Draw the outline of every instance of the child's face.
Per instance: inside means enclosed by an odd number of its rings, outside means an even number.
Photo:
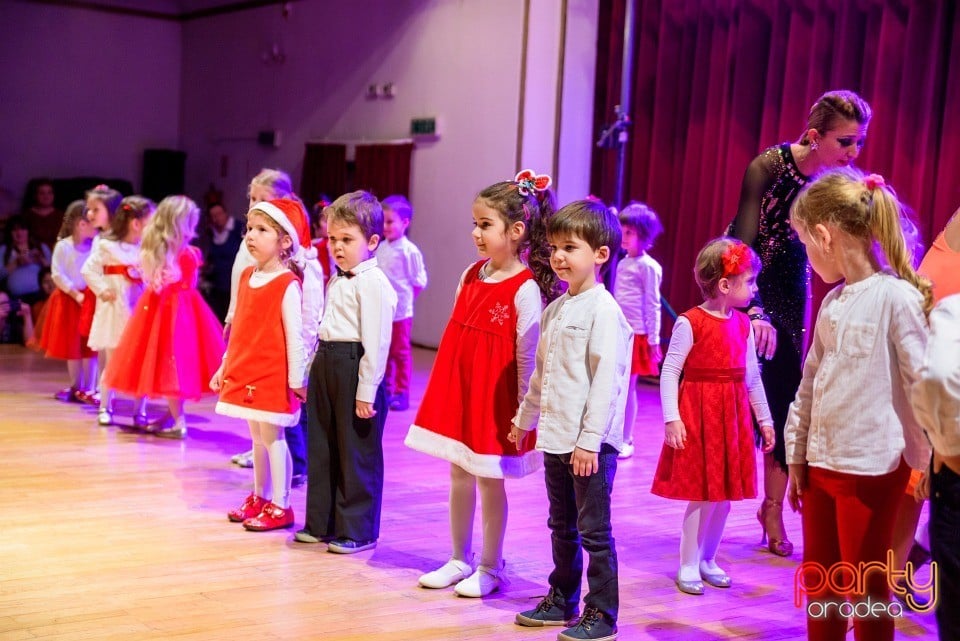
[[[89,197],[86,203],[87,213],[86,213],[88,221],[98,230],[106,230],[109,226],[109,213],[107,208],[102,201],[93,197]]]
[[[608,260],[610,255],[608,246],[602,246],[595,250],[583,239],[571,234],[548,236],[548,241],[551,254],[550,261],[551,267],[558,277],[569,285],[569,291],[572,296],[591,288],[596,284],[600,266]]]
[[[328,234],[327,223],[327,218],[325,214],[321,213],[315,226],[312,231],[314,239],[326,239]]]
[[[752,301],[757,294],[756,274],[753,268],[748,268],[741,274],[727,278],[728,285],[727,302],[731,307],[744,307]]]
[[[632,226],[623,225],[622,228],[622,241],[621,248],[627,252],[628,256],[633,257],[639,256],[644,250],[643,248],[644,240],[637,230]]]
[[[362,229],[356,224],[350,224],[337,219],[328,222],[328,249],[338,267],[345,271],[350,270],[371,257],[379,242],[379,237],[375,234],[368,239],[364,235]]]
[[[249,192],[249,209],[252,209],[256,204],[270,200],[275,199],[275,194],[273,189],[267,186],[258,184],[251,184]]]
[[[281,237],[279,233],[271,223],[266,216],[255,211],[248,214],[247,219],[247,231],[245,237],[245,241],[247,248],[260,267],[264,266],[280,256],[281,250],[292,245],[292,240],[287,236]]]
[[[523,223],[517,223],[507,228],[504,218],[498,211],[477,200],[472,207],[472,213],[474,220],[474,227],[472,236],[480,255],[498,260],[510,257],[516,252],[516,246],[523,234],[524,228]]]
[[[384,235],[386,239],[392,242],[401,238],[404,234],[409,225],[409,221],[406,220],[395,211],[388,208],[384,208]]]
[[[74,231],[74,238],[81,241],[93,238],[97,233],[97,227],[92,223],[82,217],[77,221]]]

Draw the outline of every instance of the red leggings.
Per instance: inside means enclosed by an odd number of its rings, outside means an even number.
[[[909,479],[910,469],[901,458],[900,466],[892,472],[881,476],[864,476],[808,467],[807,486],[802,495],[802,521],[804,545],[804,579],[808,588],[823,584],[821,572],[807,569],[807,563],[828,571],[833,565],[844,561],[860,568],[860,563],[877,562],[886,565],[888,552],[891,548],[898,501]],[[813,641],[845,640],[849,620],[838,613],[838,605],[848,600],[854,603],[865,601],[891,603],[887,572],[873,571],[866,574],[863,594],[841,593],[834,589],[838,585],[849,585],[850,578],[837,577],[837,581],[808,593],[807,616],[808,640]],[[854,636],[857,641],[893,641],[896,621],[885,613],[875,617],[854,617]],[[828,602],[838,604],[829,609],[820,606]]]

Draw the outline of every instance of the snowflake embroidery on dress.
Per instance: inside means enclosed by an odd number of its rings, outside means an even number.
[[[497,323],[502,326],[505,320],[509,319],[509,307],[500,303],[496,303],[494,307],[489,310],[491,314],[491,323]]]

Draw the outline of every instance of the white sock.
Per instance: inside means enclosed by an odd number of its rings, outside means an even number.
[[[707,503],[690,501],[685,511],[682,523],[680,545],[680,566],[677,577],[682,581],[700,581],[699,566],[700,555],[699,557],[700,545],[699,540],[701,525],[701,516]]]
[[[716,556],[722,537],[726,521],[730,511],[730,501],[721,501],[708,504],[704,510],[702,519],[703,523],[699,555],[701,559],[700,568],[710,574],[717,574],[724,571],[716,564]]]
[[[265,443],[269,459],[270,471],[272,485],[273,503],[282,508],[286,509],[289,505],[289,499],[292,471],[292,458],[287,444],[283,436],[283,427],[262,424],[265,430],[273,429],[277,436],[270,442]]]
[[[270,473],[269,466],[269,461],[267,451],[262,439],[260,428],[261,424],[255,421],[248,421],[251,435],[253,456],[254,486],[253,490],[255,495],[262,498],[269,499],[266,493],[266,488]]]

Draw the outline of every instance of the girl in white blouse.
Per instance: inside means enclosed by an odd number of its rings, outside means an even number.
[[[865,175],[851,168],[840,168],[823,176],[800,193],[792,208],[791,223],[805,246],[811,266],[827,283],[843,282],[826,296],[820,309],[797,396],[790,409],[784,436],[790,477],[788,497],[793,510],[803,509],[804,559],[801,588],[807,595],[807,622],[809,639],[844,639],[849,620],[840,614],[843,602],[890,604],[888,568],[897,501],[891,500],[903,492],[912,468],[924,469],[931,452],[908,401],[921,364],[928,333],[926,316],[932,304],[931,284],[914,272],[902,228],[903,210],[894,192],[878,174]],[[894,617],[885,615],[852,618],[857,638],[894,639]],[[888,571],[829,581],[842,561],[858,568],[869,562]]]

